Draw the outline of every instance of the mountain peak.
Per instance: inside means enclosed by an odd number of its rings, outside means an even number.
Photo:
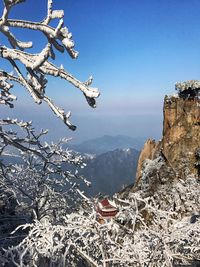
[[[163,115],[164,113],[163,128],[163,135],[162,140],[158,143],[150,139],[146,142],[139,158],[136,179],[138,183],[142,176],[145,160],[155,160],[160,154],[162,157],[165,165],[173,174],[173,179],[178,178],[185,179],[189,175],[198,175],[197,162],[197,152],[200,147],[200,100],[196,93],[195,95],[188,93],[188,87],[185,93],[183,89],[178,97],[170,96],[172,97],[166,96],[164,100]]]

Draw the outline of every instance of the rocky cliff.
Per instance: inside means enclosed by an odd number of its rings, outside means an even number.
[[[146,160],[154,160],[160,155],[165,162],[165,166],[171,169],[171,176],[183,179],[190,174],[194,174],[195,176],[199,176],[197,165],[197,151],[199,151],[200,145],[200,106],[199,91],[195,86],[195,91],[191,86],[191,81],[177,85],[180,87],[179,94],[172,96],[166,96],[164,100],[163,115],[164,115],[163,126],[163,135],[161,140],[157,143],[153,140],[149,139],[145,144],[143,149],[141,152],[138,163],[136,179],[136,185],[138,185],[143,173],[144,164]]]
[[[189,98],[187,99],[171,97],[165,97],[164,106],[164,120],[163,127],[162,150],[163,154],[170,165],[176,172],[179,177],[184,177],[189,174],[197,174],[197,168],[195,167],[196,159],[196,154],[197,150],[200,146],[200,100],[197,98]]]
[[[200,199],[200,101],[199,97],[200,87],[200,82],[196,81],[191,81],[177,84],[178,94],[170,97],[165,96],[163,111],[164,114],[162,139],[158,142],[154,140],[150,139],[146,142],[143,149],[140,154],[137,170],[137,179],[134,186],[131,185],[118,194],[125,204],[133,198],[131,205],[137,206],[131,212],[130,220],[128,222],[131,226],[133,215],[138,216],[138,219],[134,219],[134,227],[140,230],[143,226],[149,230],[147,237],[151,231],[160,233],[160,240],[170,232],[178,241],[176,245],[171,238],[167,238],[172,246],[178,248],[178,253],[170,254],[170,257],[166,258],[167,252],[164,257],[165,259],[174,258],[171,263],[167,260],[166,266],[181,267],[195,267],[200,266],[200,250],[196,250],[196,245],[193,245],[193,235],[197,237],[195,242],[199,247]],[[151,265],[157,267],[166,265],[159,262],[154,258]],[[150,248],[154,242],[159,244],[154,236],[151,240]],[[187,257],[191,251],[197,251],[195,255]],[[188,226],[186,232],[183,232],[184,226]],[[170,229],[172,224],[176,225],[174,229]],[[153,204],[153,210],[147,209]],[[176,226],[178,230],[178,234],[176,237]],[[172,252],[171,247],[168,251]],[[158,220],[155,219],[158,214]],[[161,251],[161,245],[158,250]],[[175,254],[180,256],[176,258]],[[182,235],[182,240],[179,239]],[[128,216],[125,217],[127,221]],[[134,235],[135,238],[137,230]],[[166,241],[164,246],[166,248]]]

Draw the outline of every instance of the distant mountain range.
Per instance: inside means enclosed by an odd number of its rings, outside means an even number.
[[[99,193],[111,195],[121,190],[123,186],[126,186],[134,183],[138,159],[139,155],[139,151],[143,145],[144,141],[144,138],[133,138],[126,136],[119,135],[117,136],[109,136],[107,135],[100,138],[89,140],[82,143],[78,145],[65,146],[82,154],[87,165],[84,169],[80,169],[79,173],[85,176],[92,184],[91,188],[86,188],[84,184],[84,190],[90,195],[93,196]],[[15,164],[16,163],[22,163],[21,159],[17,157],[9,156],[3,156],[4,162]],[[74,168],[70,165],[66,168],[73,171]]]
[[[126,186],[134,183],[139,153],[140,152],[132,148],[126,149],[118,149],[104,153],[95,157],[91,159],[89,158],[86,160],[87,166],[79,172],[83,174],[92,184],[91,188],[85,189],[88,194],[93,196],[99,193],[111,195],[121,190],[123,186]]]
[[[106,135],[99,138],[93,139],[86,141],[82,142],[81,144],[69,145],[70,148],[75,151],[82,153],[94,154],[99,155],[103,153],[117,149],[133,148],[137,150],[141,150],[145,141],[145,137],[141,137],[135,138],[121,135],[113,136]]]

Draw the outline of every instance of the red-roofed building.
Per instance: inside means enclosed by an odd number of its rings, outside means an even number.
[[[115,217],[118,212],[118,210],[114,202],[111,201],[107,199],[103,199],[102,201],[98,202],[96,209],[98,214],[104,219],[109,219]]]

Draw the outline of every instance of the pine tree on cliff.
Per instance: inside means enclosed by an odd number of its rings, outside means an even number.
[[[200,95],[200,81],[198,80],[188,80],[190,81],[182,82],[177,82],[175,85],[175,87],[178,92],[180,97],[185,98],[198,98]]]

